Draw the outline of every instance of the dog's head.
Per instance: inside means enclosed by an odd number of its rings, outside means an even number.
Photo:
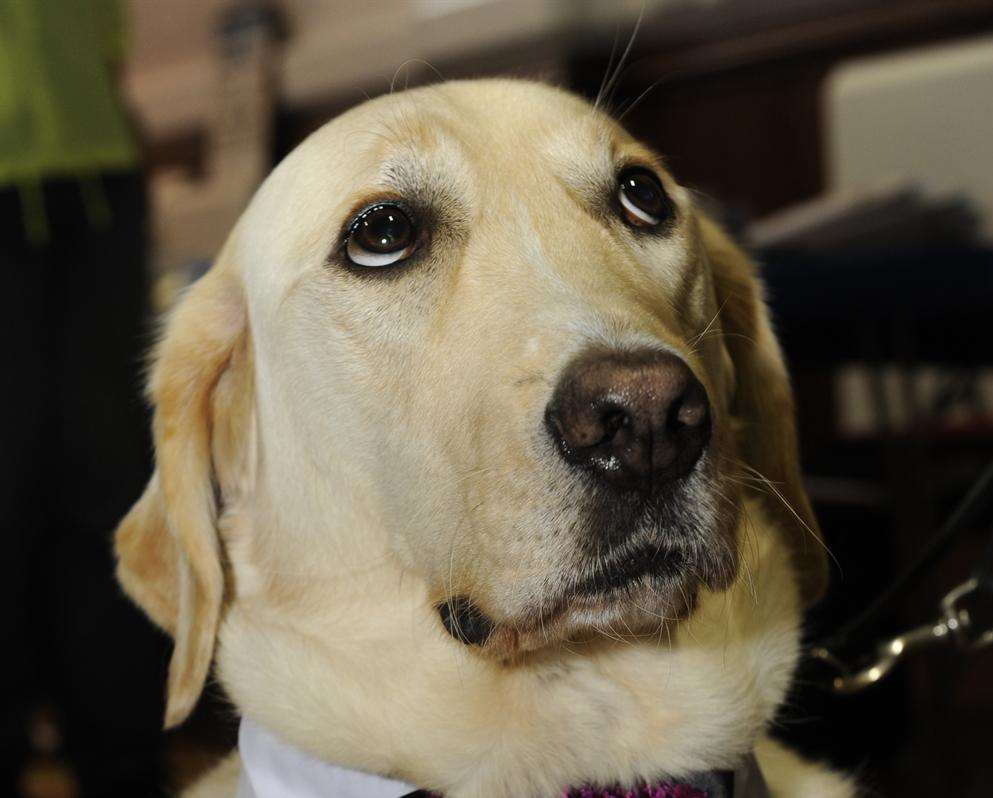
[[[527,82],[483,81],[445,84],[373,100],[335,120],[305,142],[266,181],[212,269],[177,305],[157,352],[149,391],[155,406],[156,475],[117,533],[120,579],[135,599],[177,639],[170,672],[169,723],[185,717],[207,676],[220,612],[251,576],[224,567],[238,530],[254,540],[256,570],[314,579],[362,564],[362,551],[393,558],[410,578],[423,580],[438,623],[481,655],[515,661],[532,650],[586,635],[651,632],[692,612],[697,591],[726,589],[737,573],[742,491],[762,494],[792,548],[808,601],[820,594],[826,573],[814,520],[800,482],[789,384],[753,267],[718,228],[698,213],[657,156],[602,113],[567,93]]]

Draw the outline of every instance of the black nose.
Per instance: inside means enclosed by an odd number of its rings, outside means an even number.
[[[700,458],[710,438],[711,428],[709,404],[705,389],[682,359],[671,353],[644,349],[629,352],[613,351],[591,352],[581,356],[567,367],[546,410],[546,424],[564,459],[587,469],[601,479],[619,488],[652,491],[688,473]]]

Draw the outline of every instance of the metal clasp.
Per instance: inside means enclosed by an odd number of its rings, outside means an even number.
[[[993,644],[993,627],[977,631],[974,626],[973,617],[965,602],[980,590],[978,579],[970,578],[951,590],[940,602],[941,616],[937,621],[914,628],[879,644],[864,666],[854,671],[833,652],[822,646],[811,649],[810,656],[828,665],[838,673],[830,681],[831,691],[840,694],[853,694],[873,685],[885,678],[901,660],[913,651],[931,646],[940,642],[951,640],[962,650],[973,651]]]
[[[955,637],[957,644],[965,650],[974,651],[993,644],[993,620],[988,628],[977,630],[976,623],[978,619],[970,609],[967,602],[977,594],[981,596],[979,579],[973,577],[955,587],[942,599],[941,606],[946,624]],[[987,601],[993,601],[993,597],[986,595]]]

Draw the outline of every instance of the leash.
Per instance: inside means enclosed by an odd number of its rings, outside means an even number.
[[[940,601],[937,618],[876,644],[870,653],[848,659],[839,652],[849,650],[853,641],[863,639],[894,601],[916,583],[945,553],[961,531],[978,522],[989,505],[993,504],[993,463],[990,463],[928,545],[894,582],[863,611],[832,635],[820,641],[810,649],[809,656],[824,667],[824,685],[834,693],[845,695],[859,692],[881,681],[910,653],[937,645],[953,644],[959,651],[970,652],[993,645],[993,525],[987,547],[968,578],[951,589]]]

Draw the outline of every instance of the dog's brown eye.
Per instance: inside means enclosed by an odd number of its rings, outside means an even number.
[[[619,178],[618,198],[624,220],[633,227],[645,228],[656,227],[672,215],[673,209],[672,203],[656,176],[647,170],[638,168],[623,171]]]
[[[346,246],[347,257],[353,264],[374,268],[392,265],[409,257],[416,248],[417,240],[414,226],[407,214],[398,206],[390,204],[380,204],[367,209],[354,221],[350,229]]]

